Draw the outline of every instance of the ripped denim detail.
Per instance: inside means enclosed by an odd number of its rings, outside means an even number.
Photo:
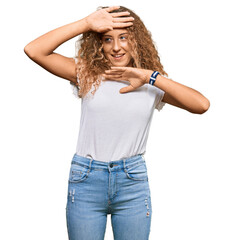
[[[148,202],[148,197],[146,197],[145,200],[145,205],[147,209],[146,216],[149,217],[150,215],[150,210]]]
[[[72,204],[74,201],[75,189],[72,190],[74,191],[70,190],[69,195],[71,198],[72,196]]]

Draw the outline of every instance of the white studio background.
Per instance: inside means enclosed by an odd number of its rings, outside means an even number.
[[[234,234],[234,200],[233,185],[234,181],[233,126],[234,119],[232,111],[233,107],[233,46],[234,38],[232,32],[234,20],[231,1],[198,0],[194,1],[178,0],[138,1],[81,1],[35,1],[23,0],[6,2],[2,5],[1,24],[1,85],[0,89],[1,111],[1,157],[0,177],[1,187],[1,239],[47,240],[52,239],[63,240],[67,239],[65,212],[68,174],[78,135],[81,102],[73,96],[69,82],[51,74],[29,59],[23,51],[25,45],[34,39],[49,31],[82,18],[95,11],[98,6],[124,5],[137,13],[151,32],[158,48],[162,63],[170,78],[199,91],[211,101],[211,108],[204,115],[196,115],[167,104],[161,112],[155,111],[148,140],[146,157],[150,184],[153,210],[150,239],[165,240],[179,239],[184,240],[234,240]],[[74,57],[76,37],[60,46],[56,51],[69,57]],[[105,240],[113,239],[110,216],[108,216]]]

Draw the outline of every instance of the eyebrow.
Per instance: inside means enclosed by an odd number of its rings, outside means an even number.
[[[103,37],[108,36],[109,37],[113,37],[110,35],[105,34],[101,36]],[[124,32],[126,33],[121,33],[119,36],[126,34],[128,34],[128,32]]]

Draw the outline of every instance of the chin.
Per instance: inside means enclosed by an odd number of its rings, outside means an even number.
[[[127,65],[125,64],[112,64],[112,66],[117,67],[127,67]]]
[[[130,67],[133,65],[129,62],[127,63],[111,63],[112,66],[117,67]]]

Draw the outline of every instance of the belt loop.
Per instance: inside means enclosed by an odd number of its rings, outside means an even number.
[[[124,157],[123,161],[124,171],[126,171],[126,167],[125,162],[126,159]]]
[[[91,169],[91,167],[93,159],[92,157],[90,160],[89,167],[88,173]]]

